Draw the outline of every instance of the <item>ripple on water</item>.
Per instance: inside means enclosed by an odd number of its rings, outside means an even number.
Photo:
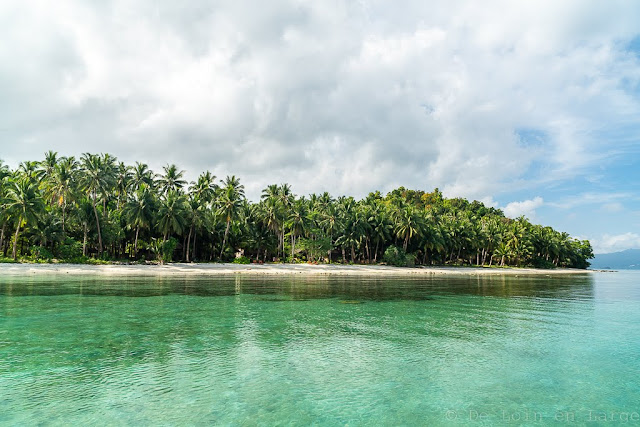
[[[394,279],[312,278],[146,279],[99,281],[88,278],[59,283],[44,280],[10,284],[0,277],[0,424],[29,425],[44,422],[54,424],[301,424],[442,425],[446,409],[477,410],[491,414],[528,409],[553,414],[557,408],[631,410],[640,398],[638,377],[640,310],[637,297],[621,299],[619,293],[633,287],[627,282],[616,283],[608,276],[603,286],[597,277],[574,279],[506,278]]]

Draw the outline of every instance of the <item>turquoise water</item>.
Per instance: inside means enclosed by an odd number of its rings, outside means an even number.
[[[620,272],[553,278],[500,277],[468,278],[259,278],[245,277],[170,279],[13,278],[0,277],[0,425],[213,425],[450,425],[524,425],[573,424],[607,425],[640,423],[640,389],[640,273]]]

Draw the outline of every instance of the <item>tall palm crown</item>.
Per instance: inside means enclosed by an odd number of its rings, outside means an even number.
[[[77,163],[74,157],[62,158],[59,163],[56,164],[54,168],[50,186],[48,187],[48,191],[53,202],[58,206],[62,208],[62,228],[64,233],[65,227],[67,206],[69,201],[73,196],[75,189],[77,170]]]
[[[158,227],[162,232],[164,236],[164,240],[173,233],[182,233],[187,222],[187,217],[188,209],[185,196],[175,191],[169,191],[161,202],[158,211]]]
[[[17,180],[9,187],[6,197],[6,207],[9,213],[17,219],[17,225],[13,243],[13,259],[16,259],[17,253],[17,243],[21,227],[24,221],[26,226],[33,223],[37,223],[38,217],[44,210],[44,204],[36,184],[32,183],[29,179],[23,178]]]
[[[104,202],[115,178],[114,173],[114,167],[115,159],[109,155],[100,156],[88,153],[84,153],[81,158],[81,172],[79,180],[80,187],[90,195],[94,212],[97,228],[99,245],[98,249],[100,254],[102,253],[102,236],[99,218],[96,205],[98,197],[102,197]]]
[[[39,166],[39,162],[33,161],[25,161],[20,163],[17,171],[22,178],[26,179],[35,184],[39,183],[42,178],[43,174],[42,170]]]
[[[226,225],[220,256],[221,259],[224,251],[229,231],[231,221],[236,219],[242,207],[244,196],[244,187],[235,176],[229,176],[223,181],[221,181],[222,186],[219,198],[217,200],[217,215],[226,221]]]
[[[202,201],[207,202],[211,202],[215,196],[218,187],[215,183],[216,176],[211,174],[211,172],[207,171],[198,176],[197,182],[192,182],[191,185],[190,191],[193,195],[197,197]]]
[[[149,169],[147,164],[138,162],[136,162],[132,169],[132,175],[129,184],[133,191],[139,190],[142,185],[146,185],[151,188],[154,188],[154,176],[153,172]]]
[[[118,201],[118,207],[127,199],[128,190],[130,187],[133,174],[130,166],[125,165],[123,162],[118,162],[115,180],[115,187],[117,195]]]
[[[171,164],[163,167],[164,173],[165,174],[159,175],[157,182],[160,190],[163,194],[167,194],[169,192],[177,192],[181,190],[188,183],[183,178],[185,171],[183,170],[179,170],[175,164]]]
[[[147,186],[143,184],[133,197],[128,200],[124,207],[123,213],[126,220],[136,231],[134,246],[134,253],[137,253],[139,231],[143,228],[147,228],[151,226],[154,218],[155,201],[152,194]]]

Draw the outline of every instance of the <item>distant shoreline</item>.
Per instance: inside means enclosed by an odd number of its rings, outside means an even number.
[[[87,275],[110,276],[203,276],[246,275],[295,275],[370,276],[443,276],[447,275],[470,276],[502,275],[507,276],[555,276],[585,274],[591,274],[599,271],[576,269],[492,268],[474,267],[421,267],[409,268],[375,265],[359,265],[325,264],[319,265],[297,264],[188,264],[175,263],[164,265],[121,265],[117,264],[101,265],[66,264],[0,264],[0,276],[51,275]]]

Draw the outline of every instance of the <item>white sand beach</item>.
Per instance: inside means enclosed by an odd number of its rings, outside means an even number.
[[[293,264],[252,264],[248,265],[232,264],[188,264],[177,263],[164,265],[122,265],[118,264],[106,265],[50,264],[0,264],[0,276],[40,275],[61,275],[65,274],[78,275],[133,276],[192,276],[233,275],[237,274],[248,275],[321,275],[354,276],[421,276],[462,275],[467,276],[488,275],[530,276],[535,275],[549,276],[581,274],[593,274],[593,270],[565,269],[556,269],[550,270],[523,268],[491,268],[469,267],[422,267],[408,268],[374,265],[349,265],[333,264],[329,265]]]

